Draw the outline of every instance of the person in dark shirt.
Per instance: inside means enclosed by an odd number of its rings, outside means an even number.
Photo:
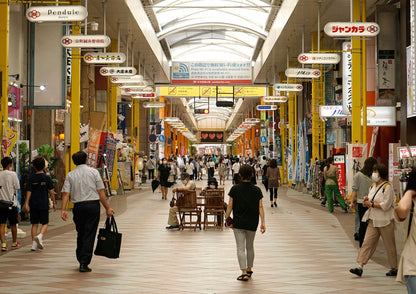
[[[56,210],[55,196],[53,184],[51,178],[44,173],[45,161],[42,157],[37,157],[31,162],[36,172],[29,177],[26,197],[25,206],[26,211],[30,213],[30,221],[32,225],[31,231],[32,241],[32,246],[31,250],[34,251],[44,248],[43,241],[44,234],[45,234],[48,227],[49,219],[49,196],[50,194],[53,202],[53,209]],[[39,222],[41,225],[40,233],[37,235]]]
[[[241,182],[230,189],[229,194],[230,198],[225,217],[227,220],[230,216],[231,212],[233,212],[233,223],[231,226],[228,221],[226,225],[233,228],[236,243],[238,260],[242,274],[236,279],[242,281],[248,281],[253,273],[252,269],[254,260],[254,240],[259,221],[259,216],[260,214],[261,224],[260,229],[262,234],[266,231],[264,211],[262,201],[263,196],[261,190],[256,186],[251,183],[252,171],[252,167],[249,165],[242,165],[239,170]]]

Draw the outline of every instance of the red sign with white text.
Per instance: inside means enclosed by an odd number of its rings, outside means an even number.
[[[338,170],[338,185],[342,196],[345,198],[346,179],[345,164],[345,155],[335,155],[333,156],[334,160],[334,165],[337,166]]]

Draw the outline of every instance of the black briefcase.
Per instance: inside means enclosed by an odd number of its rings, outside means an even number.
[[[117,226],[115,220],[112,215],[111,218],[107,218],[105,224],[104,228],[99,229],[99,233],[97,239],[97,244],[96,248],[94,252],[95,255],[103,256],[109,258],[118,258],[119,256],[121,244],[122,234],[118,232]]]

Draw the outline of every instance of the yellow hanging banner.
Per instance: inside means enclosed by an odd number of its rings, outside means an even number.
[[[18,134],[7,126],[4,126],[3,137],[2,143],[3,145],[2,149],[3,153],[3,158],[10,155],[13,148],[18,138]]]

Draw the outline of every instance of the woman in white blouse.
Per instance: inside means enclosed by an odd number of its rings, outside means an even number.
[[[372,178],[375,183],[371,186],[367,197],[364,198],[363,205],[369,208],[364,215],[362,221],[369,222],[362,246],[359,250],[357,259],[358,267],[350,269],[350,272],[358,276],[362,275],[364,266],[372,256],[376,249],[380,236],[382,237],[387,253],[391,269],[386,274],[386,276],[397,276],[397,258],[394,228],[394,215],[395,195],[392,185],[386,179],[388,175],[388,170],[386,166],[382,164],[376,164],[373,169]]]

